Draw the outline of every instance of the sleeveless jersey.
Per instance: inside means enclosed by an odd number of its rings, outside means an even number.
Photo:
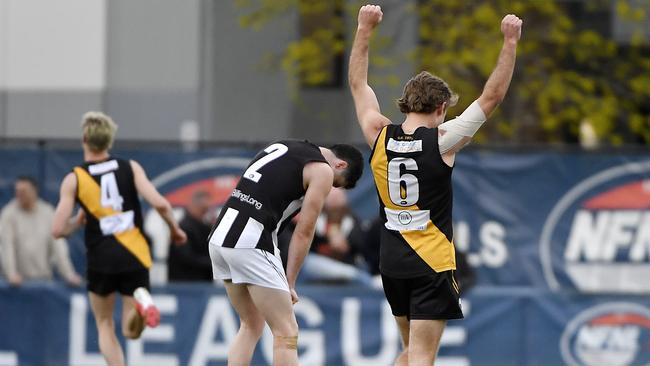
[[[210,244],[232,248],[258,248],[277,255],[277,235],[291,219],[300,210],[305,193],[303,182],[303,167],[310,162],[327,162],[316,145],[306,141],[290,140],[281,140],[270,145],[256,155],[242,175],[240,180],[222,209],[209,239]]]
[[[142,226],[142,215],[138,194],[135,186],[133,172],[129,161],[110,157],[106,161],[96,162],[88,162],[74,168],[73,171],[77,179],[77,190],[76,199],[86,213],[85,238],[87,253],[87,268],[99,272],[112,273],[131,271],[151,267],[152,263],[149,244],[143,233]]]
[[[392,277],[406,278],[429,273],[456,269],[452,222],[452,188],[451,179],[452,169],[442,160],[438,145],[438,129],[420,127],[411,135],[405,134],[400,125],[388,125],[382,129],[375,143],[370,161],[380,203],[380,215],[384,222],[380,237],[380,269],[382,273]]]

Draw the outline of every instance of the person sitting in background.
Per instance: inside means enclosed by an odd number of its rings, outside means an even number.
[[[360,250],[363,245],[363,233],[359,221],[350,211],[345,191],[338,189],[332,189],[327,197],[323,210],[316,223],[314,239],[311,248],[312,251],[348,264],[355,264]]]
[[[190,204],[185,209],[185,215],[178,225],[187,233],[187,243],[183,245],[177,245],[171,244],[168,259],[168,281],[172,282],[177,281],[200,281],[213,282],[213,277],[211,260],[209,255],[207,239],[210,233],[212,223],[205,219],[210,207],[210,194],[204,191],[197,191],[192,195]]]
[[[32,177],[22,176],[15,181],[15,198],[5,206],[0,214],[0,243],[2,254],[1,258],[6,278],[11,285],[18,286],[25,280],[53,280],[53,267],[56,266],[58,273],[69,285],[80,286],[82,281],[80,276],[76,273],[70,259],[67,242],[63,239],[54,239],[50,233],[50,229],[54,213],[53,206],[39,198],[37,183]]]
[[[316,223],[315,232],[310,254],[305,260],[303,275],[305,281],[314,281],[355,282],[371,286],[372,280],[369,274],[355,265],[364,265],[360,251],[363,245],[364,234],[358,219],[352,213],[349,208],[346,193],[340,189],[332,189],[327,197],[323,210]]]

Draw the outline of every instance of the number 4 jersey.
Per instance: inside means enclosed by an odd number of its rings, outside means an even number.
[[[77,192],[76,199],[86,213],[85,240],[87,251],[87,265],[90,270],[107,273],[115,273],[138,270],[144,268],[150,268],[152,263],[148,241],[143,234],[142,227],[142,217],[140,203],[134,181],[133,172],[129,161],[115,158],[110,158],[100,162],[88,162],[74,168],[73,171],[77,179]]]
[[[290,140],[282,140],[272,144],[256,155],[248,166],[230,197],[222,209],[209,239],[211,245],[233,248],[255,248],[262,249],[275,255],[279,255],[277,247],[277,235],[288,221],[300,210],[305,193],[303,181],[303,167],[310,162],[327,162],[321,153],[319,147],[306,141]]]
[[[370,162],[380,202],[380,214],[385,223],[380,236],[380,269],[383,274],[397,278],[414,277],[434,271],[439,272],[456,269],[452,222],[452,190],[451,179],[452,169],[442,159],[438,144],[438,129],[420,127],[411,135],[404,133],[400,125],[388,125],[382,129],[375,143]]]

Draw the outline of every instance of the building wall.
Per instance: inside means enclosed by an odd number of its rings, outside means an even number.
[[[345,141],[362,143],[346,81],[337,87],[292,89],[284,72],[278,68],[270,69],[264,65],[269,55],[281,53],[289,42],[299,38],[298,14],[290,13],[277,18],[259,30],[244,28],[239,23],[242,10],[236,7],[235,1],[189,0],[0,0],[0,137],[57,138],[78,138],[80,117],[87,110],[104,110],[113,116],[120,126],[117,138],[141,140],[177,140],[183,123],[196,124],[198,139],[205,140],[265,141],[283,137],[306,138],[322,142]],[[397,75],[398,82],[373,84],[384,113],[396,122],[402,118],[393,101],[401,94],[401,84],[414,72],[414,66],[407,56],[417,42],[417,19],[411,7],[416,0],[401,1],[379,1],[387,15],[378,31],[389,39],[381,53],[404,55],[403,61],[390,68],[370,69],[371,82],[384,75]],[[624,43],[631,32],[630,25],[615,18],[612,22],[616,39]],[[349,31],[346,36],[351,44],[357,18],[345,19]],[[342,73],[347,74],[347,52]]]
[[[101,108],[102,92],[106,84],[105,72],[106,60],[104,41],[106,34],[106,21],[105,0],[68,0],[57,2],[37,0],[1,0],[0,5],[0,87],[2,93],[0,133],[8,137],[30,137],[35,136],[68,137],[78,130],[80,115],[84,110]]]
[[[285,72],[261,65],[268,55],[281,52],[290,41],[298,38],[298,14],[286,14],[259,30],[244,28],[238,23],[241,12],[232,1],[188,0],[62,0],[55,2],[44,0],[0,0],[0,138],[78,138],[80,117],[87,110],[104,110],[119,123],[118,138],[141,140],[177,140],[183,121],[196,121],[200,140],[263,141],[286,137],[307,138],[319,141],[363,141],[355,122],[353,105],[345,84],[336,88],[291,90]],[[396,47],[407,49],[416,29],[412,26],[395,40]],[[381,99],[393,99],[396,91],[379,87],[378,92]],[[355,25],[353,18],[349,22],[351,38]]]

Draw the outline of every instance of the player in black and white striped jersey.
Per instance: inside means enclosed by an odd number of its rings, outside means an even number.
[[[242,175],[241,179],[223,208],[209,239],[209,247],[215,279],[223,280],[230,300],[241,319],[241,327],[228,353],[229,364],[250,364],[256,344],[261,336],[265,321],[269,324],[274,337],[274,365],[297,365],[297,342],[298,328],[292,306],[298,299],[295,289],[296,279],[313,237],[315,224],[327,195],[332,187],[352,188],[362,174],[363,162],[361,153],[354,147],[347,145],[335,145],[328,148],[320,147],[306,141],[283,140],[273,143],[257,154]],[[277,235],[299,210],[301,214],[289,245],[286,276],[283,268],[277,245]]]

